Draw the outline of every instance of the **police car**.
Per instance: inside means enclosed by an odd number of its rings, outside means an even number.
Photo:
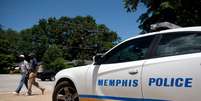
[[[125,101],[200,101],[201,99],[201,27],[189,27],[185,28],[178,28],[155,32],[137,36],[126,40],[122,42],[104,54],[95,56],[93,64],[85,66],[77,67],[60,71],[56,76],[56,80],[52,97],[53,101],[114,101],[118,100]]]

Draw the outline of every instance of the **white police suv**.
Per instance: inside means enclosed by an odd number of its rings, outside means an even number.
[[[56,74],[56,80],[54,90],[52,97],[53,101],[113,101],[117,100],[126,101],[201,101],[201,27],[189,27],[187,28],[179,28],[145,34],[134,37],[122,42],[107,52],[103,55],[99,55],[94,57],[94,63],[90,65],[63,70]]]

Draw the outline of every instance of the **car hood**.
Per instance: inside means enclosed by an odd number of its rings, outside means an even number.
[[[64,69],[58,72],[55,77],[56,79],[59,78],[63,77],[67,77],[76,76],[74,75],[78,76],[82,76],[86,74],[84,73],[87,73],[88,68],[92,65],[86,65],[86,66],[72,67],[73,68]]]

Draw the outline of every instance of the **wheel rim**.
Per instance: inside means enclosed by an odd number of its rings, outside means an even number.
[[[57,94],[57,101],[77,101],[78,97],[78,95],[76,91],[73,87],[63,87],[60,89],[59,90]]]

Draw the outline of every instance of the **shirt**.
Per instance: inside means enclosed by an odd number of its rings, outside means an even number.
[[[28,73],[29,65],[27,61],[25,60],[21,62],[19,66],[21,70],[21,73]]]
[[[36,58],[34,58],[30,60],[30,69],[34,71],[36,71],[37,67],[36,69],[37,65],[37,61]]]

